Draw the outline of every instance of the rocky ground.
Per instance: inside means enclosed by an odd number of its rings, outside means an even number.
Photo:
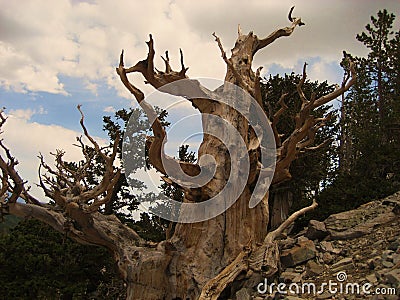
[[[267,280],[267,285],[260,285],[259,290],[266,293],[257,292],[257,287],[242,289],[236,293],[236,300],[286,299],[290,300],[305,299],[384,299],[395,300],[400,299],[400,192],[381,200],[370,202],[354,210],[332,215],[323,222],[311,221],[307,228],[295,236],[283,238],[280,242],[281,248],[281,262],[282,268],[280,274]],[[281,284],[281,290],[288,294],[277,293],[277,284]],[[265,287],[271,288],[274,282],[271,292]]]

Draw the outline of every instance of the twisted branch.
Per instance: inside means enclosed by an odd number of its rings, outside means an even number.
[[[278,29],[271,33],[270,35],[263,39],[258,39],[258,40],[253,49],[253,56],[254,56],[256,52],[267,46],[272,43],[277,39],[284,36],[290,36],[293,32],[295,30],[296,26],[300,26],[305,25],[299,17],[292,17],[292,14],[294,7],[293,5],[289,13],[289,19],[292,23],[290,26]]]
[[[167,140],[166,137],[166,132],[161,123],[155,111],[152,106],[144,101],[144,94],[129,81],[126,75],[129,69],[124,69],[124,60],[123,51],[122,51],[118,68],[116,70],[124,86],[133,94],[137,101],[142,107],[144,109],[150,120],[154,120],[151,126],[154,136],[147,139],[148,152],[150,163],[160,172],[165,175],[168,175],[163,164],[169,164],[176,167],[171,168],[181,168],[184,172],[190,176],[197,176],[200,172],[200,165],[189,163],[176,160],[171,157],[166,155],[164,151],[164,146]],[[165,61],[168,61],[168,56],[166,56]]]
[[[344,80],[341,86],[332,92],[317,99],[314,92],[308,100],[303,92],[303,86],[307,76],[306,71],[307,63],[304,64],[302,77],[297,85],[297,91],[302,102],[301,108],[295,117],[295,128],[291,135],[285,139],[284,143],[280,143],[279,135],[276,129],[276,124],[279,119],[279,115],[285,110],[285,106],[282,106],[283,101],[281,96],[279,103],[281,107],[278,112],[274,116],[272,126],[278,147],[277,152],[278,154],[276,166],[276,170],[273,181],[274,184],[290,179],[291,177],[289,170],[292,161],[296,159],[299,153],[308,150],[317,150],[329,144],[331,140],[330,138],[319,145],[314,147],[309,147],[314,143],[317,130],[324,126],[332,117],[332,113],[323,118],[315,118],[311,112],[317,108],[331,101],[346,92],[356,81],[356,74],[353,62],[348,58],[349,65],[349,71],[348,75],[344,77]]]

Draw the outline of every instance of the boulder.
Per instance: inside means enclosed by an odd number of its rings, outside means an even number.
[[[334,272],[337,272],[348,269],[351,267],[353,267],[353,259],[350,257],[342,259],[341,260],[335,263],[331,266],[331,270]]]
[[[316,276],[322,274],[324,270],[324,268],[323,266],[319,264],[314,261],[311,260],[307,262],[306,267],[306,275],[312,277],[312,276]]]
[[[309,222],[307,231],[305,235],[308,239],[313,240],[321,240],[327,236],[328,234],[328,232],[326,228],[324,223],[314,220],[310,220]]]
[[[285,283],[298,282],[302,281],[301,280],[301,274],[293,272],[285,272],[287,271],[280,273],[280,280]]]
[[[386,282],[390,284],[394,287],[399,288],[400,286],[400,269],[394,269],[394,270],[387,272],[384,276],[386,280]]]
[[[286,267],[291,267],[307,261],[314,258],[316,255],[316,251],[315,246],[313,242],[309,240],[305,241],[302,241],[298,243],[295,247],[282,251],[281,258],[281,263]]]
[[[332,243],[328,241],[323,241],[319,243],[323,251],[335,254],[340,254],[341,252],[341,250],[333,247]]]

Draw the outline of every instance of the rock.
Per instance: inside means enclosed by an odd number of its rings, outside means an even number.
[[[382,266],[386,268],[390,268],[394,266],[394,264],[392,262],[384,260],[383,262],[382,260]]]
[[[377,277],[379,282],[380,282],[384,281],[385,275],[391,270],[389,269],[382,269],[377,271],[375,272],[377,273],[375,273]]]
[[[300,265],[295,267],[295,272],[298,273],[302,273],[304,270],[304,266]]]
[[[346,258],[340,260],[332,265],[332,268],[336,268],[340,266],[352,264],[353,263],[353,259],[350,257]]]
[[[400,202],[395,200],[387,199],[382,202],[383,205],[389,205],[393,207],[392,212],[396,214],[400,214]]]
[[[284,299],[289,300],[301,300],[303,299],[295,296],[286,296],[286,298]]]
[[[333,240],[344,240],[355,239],[371,233],[372,229],[371,227],[361,226],[361,225],[354,228],[352,228],[342,232],[330,232],[330,239]]]
[[[291,267],[307,261],[315,257],[316,255],[316,251],[315,246],[313,242],[309,240],[305,241],[298,242],[300,243],[291,249],[289,249],[282,251],[281,258],[281,263],[286,267]]]
[[[285,271],[280,274],[280,280],[285,283],[296,282],[300,282],[302,278],[300,273],[288,272]]]
[[[286,249],[290,248],[294,246],[296,242],[296,240],[290,237],[285,238],[287,239],[281,240],[279,242],[280,247],[281,245],[281,249]]]
[[[361,269],[368,269],[369,267],[369,265],[365,263],[361,262],[360,263],[356,263],[356,267],[360,268]]]
[[[250,272],[247,273],[246,276],[249,276],[243,284],[242,288],[246,288],[251,290],[261,282],[265,281],[264,280],[264,278],[262,274],[250,271]]]
[[[311,260],[307,262],[306,267],[306,275],[309,276],[316,276],[322,274],[324,270],[324,267]]]
[[[323,240],[320,244],[322,248],[322,250],[335,254],[339,254],[341,250],[339,249],[333,248],[333,246],[331,242],[324,241]]]
[[[382,252],[382,258],[385,260],[392,261],[393,257],[394,251],[390,250],[386,250]]]
[[[366,276],[365,279],[370,283],[377,283],[378,281],[378,280],[375,274],[372,273],[372,274]]]
[[[322,258],[324,263],[326,264],[330,264],[333,260],[334,257],[329,253],[323,253],[323,257]]]
[[[295,272],[295,268],[286,268],[285,271],[288,272]]]
[[[304,242],[308,242],[310,239],[305,236],[300,236],[297,238],[297,242],[298,244]]]
[[[386,280],[386,282],[392,285],[392,286],[397,288],[400,287],[400,269],[394,269],[394,270],[387,272],[384,276]]]
[[[355,255],[354,256],[354,261],[358,262],[362,261],[363,258],[364,257],[358,254],[357,254]]]
[[[335,272],[339,272],[339,271],[347,269],[353,266],[353,259],[350,257],[346,258],[345,258],[335,263],[331,266],[332,271]]]
[[[397,295],[385,295],[385,300],[399,300],[399,296]]]
[[[367,265],[368,264],[370,269],[372,270],[378,267],[379,266],[379,262],[383,259],[379,256],[376,256],[372,258],[367,261]]]
[[[373,295],[371,299],[372,300],[385,300],[384,296],[382,295]]]
[[[388,249],[394,251],[396,251],[400,246],[400,240],[398,239],[389,244]]]
[[[377,247],[383,244],[385,242],[383,240],[380,240],[376,241],[373,245],[373,247]]]
[[[281,259],[282,267],[285,272],[281,278],[287,284],[313,280],[317,283],[326,282],[335,278],[340,271],[346,272],[348,282],[363,284],[369,282],[372,286],[371,291],[378,287],[390,289],[396,288],[400,292],[400,242],[400,234],[398,230],[400,226],[400,218],[393,219],[392,205],[382,205],[380,200],[362,206],[358,209],[348,212],[333,215],[323,222],[329,234],[323,241],[315,242],[318,238],[312,235],[312,230],[317,229],[319,224],[312,221],[303,233],[294,235],[294,239],[297,244],[293,244],[293,239],[279,244],[282,254]],[[354,300],[359,299],[400,299],[398,295],[373,295],[348,295],[334,299]],[[304,299],[333,299],[330,293],[321,295],[305,296]],[[295,300],[302,299],[302,295],[293,295]],[[279,299],[268,294],[267,299]],[[306,256],[310,252],[315,254],[314,258],[310,259],[313,255]],[[396,197],[400,203],[400,191]],[[281,295],[280,299],[291,299]],[[312,247],[312,239],[314,239],[314,247]]]
[[[396,264],[400,263],[400,254],[394,254],[393,257],[393,263]]]
[[[249,292],[246,288],[243,288],[237,292],[236,293],[236,299],[241,300],[251,300],[251,296]]]
[[[374,201],[363,205],[356,209],[332,215],[327,218],[324,222],[327,229],[330,235],[330,240],[347,240],[361,237],[372,232],[377,226],[391,222],[398,217],[392,212],[390,207],[383,205],[378,201]]]
[[[324,292],[324,293],[317,295],[316,299],[332,299],[332,294],[327,292]]]
[[[308,239],[313,240],[321,240],[327,236],[328,234],[328,232],[326,228],[324,223],[314,220],[310,220],[308,225],[308,229],[305,235]]]
[[[370,255],[373,256],[377,255],[378,251],[375,249],[372,250]]]

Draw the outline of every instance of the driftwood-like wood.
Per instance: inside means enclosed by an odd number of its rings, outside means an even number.
[[[267,228],[270,216],[267,191],[259,204],[253,208],[249,207],[253,186],[260,174],[270,172],[260,162],[260,141],[245,117],[236,110],[221,102],[213,101],[209,91],[197,81],[189,79],[181,50],[181,70],[175,71],[171,68],[168,52],[162,57],[165,64],[165,71],[158,71],[154,65],[155,50],[153,36],[149,36],[147,57],[131,67],[125,69],[123,51],[116,71],[123,84],[135,98],[149,116],[154,119],[152,126],[153,136],[147,139],[149,162],[162,174],[166,175],[165,164],[180,167],[188,176],[198,176],[201,170],[199,165],[178,161],[164,154],[166,132],[151,106],[144,101],[145,95],[129,80],[128,75],[133,72],[142,74],[146,82],[162,92],[184,97],[200,112],[214,115],[229,122],[238,132],[245,145],[249,156],[250,172],[246,185],[236,202],[222,214],[209,220],[195,223],[178,223],[170,239],[151,247],[144,242],[136,232],[121,223],[114,215],[102,215],[98,209],[109,201],[121,172],[114,164],[119,136],[109,152],[105,152],[90,135],[84,124],[84,116],[80,106],[82,131],[95,152],[88,152],[82,139],[77,139],[85,159],[76,169],[71,169],[63,160],[64,151],[54,152],[55,168],[50,167],[40,155],[40,184],[47,196],[55,201],[55,206],[46,205],[30,195],[29,190],[15,168],[17,161],[1,140],[0,145],[4,154],[0,157],[1,181],[1,209],[3,213],[39,219],[78,242],[103,246],[110,250],[127,285],[127,299],[218,299],[221,294],[231,289],[236,280],[249,278],[255,273],[271,277],[279,268],[279,250],[275,239],[301,215],[316,207],[315,203],[294,213],[275,230],[268,233]],[[349,60],[349,72],[340,88],[316,100],[314,94],[308,100],[302,90],[306,77],[306,64],[303,70],[303,77],[296,87],[303,104],[297,114],[294,131],[284,140],[277,130],[277,124],[287,108],[285,101],[290,101],[287,94],[283,94],[279,102],[280,109],[270,116],[271,125],[277,147],[275,172],[271,184],[278,184],[291,178],[289,167],[300,152],[324,146],[327,142],[313,147],[317,130],[329,120],[330,116],[319,118],[313,116],[313,110],[329,102],[347,91],[356,80],[353,63]],[[281,37],[290,36],[298,26],[305,25],[300,18],[292,16],[293,8],[289,12],[290,25],[276,30],[264,38],[259,38],[252,32],[244,35],[238,27],[238,36],[229,58],[219,37],[213,34],[222,57],[227,67],[225,81],[240,87],[262,104],[260,84],[261,68],[252,71],[253,55]],[[223,189],[229,176],[231,163],[239,162],[239,157],[231,157],[222,141],[206,133],[198,151],[198,157],[210,155],[214,157],[216,164],[215,175],[204,186],[197,188],[185,188],[184,202],[199,202],[212,198]],[[90,188],[85,182],[86,170],[95,156],[101,157],[105,171],[98,185]],[[199,95],[188,99],[187,85],[183,88],[167,89],[166,84],[185,79],[190,82],[191,95]],[[211,118],[202,118],[203,128],[215,126]],[[183,184],[170,177],[164,177],[168,184]],[[0,112],[0,127],[7,121],[4,113]],[[233,137],[225,136],[227,142],[234,145],[238,142]],[[233,197],[235,186],[226,197]],[[17,202],[18,197],[24,199],[26,203]],[[250,113],[250,107],[243,108]]]

